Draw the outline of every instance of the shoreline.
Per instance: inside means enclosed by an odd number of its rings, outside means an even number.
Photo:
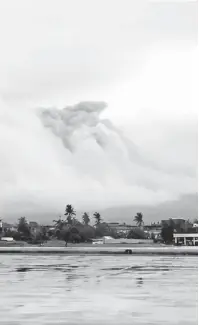
[[[121,247],[79,247],[32,247],[34,246],[29,247],[4,247],[0,247],[0,254],[54,254],[77,255],[126,255],[183,255],[198,256],[198,247],[177,247],[173,246],[167,247],[169,246],[159,247],[133,247],[131,246]]]

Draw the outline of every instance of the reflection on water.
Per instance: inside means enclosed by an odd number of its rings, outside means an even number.
[[[197,324],[197,257],[141,256],[81,256],[29,255],[0,255],[0,324],[7,325],[26,325],[87,324],[148,324],[193,325]]]

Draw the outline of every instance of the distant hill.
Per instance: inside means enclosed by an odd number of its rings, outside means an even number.
[[[182,196],[178,201],[172,201],[160,204],[156,206],[132,206],[116,208],[111,208],[100,211],[104,220],[111,221],[118,221],[127,222],[131,223],[134,217],[137,212],[142,212],[144,216],[145,223],[149,223],[161,220],[165,218],[176,217],[180,217],[191,220],[198,217],[198,195],[196,194],[194,195],[188,195]]]
[[[98,210],[100,213],[104,221],[111,222],[115,221],[118,222],[123,222],[132,223],[134,217],[137,212],[142,212],[144,216],[144,220],[145,224],[162,220],[163,219],[173,217],[180,217],[192,220],[198,216],[198,194],[188,195],[182,196],[179,200],[166,202],[155,206],[145,206],[139,205],[119,207],[113,207],[111,208]],[[40,212],[39,206],[35,206],[35,208],[28,211],[24,214],[28,219],[30,221],[37,221],[41,223],[48,224],[52,224],[54,219],[55,219],[59,216],[52,213],[54,212],[44,213]],[[16,213],[11,215],[7,215],[3,218],[4,222],[16,222],[21,215]],[[84,211],[77,211],[77,218],[80,219]],[[91,222],[93,222],[92,214],[96,211],[90,211],[86,211],[90,214],[91,218]]]

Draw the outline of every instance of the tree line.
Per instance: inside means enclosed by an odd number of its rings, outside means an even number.
[[[94,226],[90,225],[91,221],[90,215],[86,212],[83,213],[81,223],[76,217],[76,212],[74,208],[71,204],[67,204],[65,208],[64,214],[65,218],[60,217],[56,220],[53,220],[54,225],[53,230],[48,228],[44,226],[39,226],[36,232],[32,232],[31,228],[26,218],[22,217],[18,220],[17,229],[16,231],[12,231],[8,229],[4,229],[4,236],[12,237],[16,240],[21,240],[33,243],[43,242],[54,238],[62,240],[66,242],[75,242],[73,243],[87,242],[95,238],[99,238],[105,236],[110,236],[113,238],[124,238],[144,239],[148,238],[148,234],[144,230],[144,221],[143,214],[139,211],[133,219],[137,227],[130,230],[125,234],[123,232],[122,234],[114,229],[108,226],[107,222],[103,222],[102,218],[99,212],[93,212]],[[174,230],[175,232],[176,228],[171,218],[169,223],[162,226],[161,234],[160,235],[162,242],[168,244],[173,242]],[[156,241],[155,237],[151,237]]]
[[[90,215],[86,212],[83,213],[81,223],[76,217],[76,212],[74,208],[71,204],[67,204],[65,208],[64,214],[65,218],[60,217],[53,221],[54,225],[53,229],[49,230],[44,226],[39,226],[37,231],[35,233],[31,231],[31,228],[26,218],[22,217],[18,220],[17,227],[17,231],[12,231],[8,229],[4,229],[4,236],[12,237],[16,240],[21,240],[33,243],[42,242],[54,238],[62,240],[66,242],[75,242],[75,243],[88,241],[94,238],[99,238],[105,236],[110,236],[114,238],[120,238],[121,234],[115,230],[109,227],[107,223],[103,221],[100,213],[98,212],[93,213],[94,226],[90,225],[91,223],[91,219]],[[127,233],[126,236],[128,238],[145,238],[144,232],[138,229],[137,231],[132,232],[132,230]],[[137,214],[134,218],[134,220],[139,229],[144,223],[142,213],[137,213]]]

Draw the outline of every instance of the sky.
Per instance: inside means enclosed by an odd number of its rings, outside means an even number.
[[[0,37],[1,43],[0,66],[0,213],[4,216],[27,214],[36,214],[61,213],[64,209],[65,204],[72,203],[79,209],[97,209],[120,205],[146,204],[155,205],[172,200],[177,200],[182,194],[194,194],[197,190],[197,99],[196,95],[197,77],[197,1],[177,1],[87,0],[81,1],[55,0],[8,0],[0,3]]]

